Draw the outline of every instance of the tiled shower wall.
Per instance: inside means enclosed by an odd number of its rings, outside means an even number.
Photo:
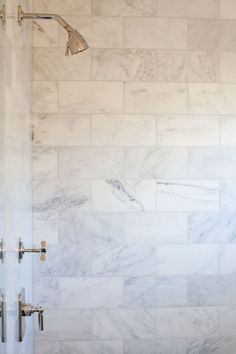
[[[46,264],[35,261],[34,278],[34,302],[43,304],[46,308],[45,332],[36,336],[36,354],[197,354],[201,353],[232,354],[236,352],[236,161],[236,0],[35,0],[35,10],[60,13],[86,37],[91,49],[72,57],[64,57],[66,33],[54,23],[37,21],[34,25],[33,85],[34,89],[33,117],[34,174],[34,244],[45,238],[50,245]]]

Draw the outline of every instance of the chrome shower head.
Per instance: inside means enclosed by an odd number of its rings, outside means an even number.
[[[73,29],[69,30],[68,31],[68,42],[67,42],[65,55],[68,56],[70,51],[72,56],[73,55],[83,51],[89,48],[89,47],[86,41],[83,37],[77,30]]]

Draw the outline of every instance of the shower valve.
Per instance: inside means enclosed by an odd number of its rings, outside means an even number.
[[[29,304],[22,304],[21,307],[22,315],[23,317],[27,317],[31,316],[36,313],[38,313],[38,327],[40,331],[43,331],[44,329],[44,323],[43,319],[44,309],[43,307],[35,307]]]
[[[41,248],[37,249],[31,248],[33,249],[27,249],[25,248],[22,240],[20,238],[19,241],[18,252],[18,256],[19,264],[23,258],[24,254],[27,253],[39,253],[41,254],[40,259],[41,261],[45,261],[46,257],[46,241],[41,241]]]

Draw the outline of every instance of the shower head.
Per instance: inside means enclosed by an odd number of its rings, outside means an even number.
[[[70,52],[72,56],[73,55],[83,51],[89,48],[89,47],[86,41],[82,35],[76,30],[75,29],[72,29],[68,30],[68,42],[67,42],[65,55],[68,56]]]
[[[68,35],[68,41],[66,45],[66,50],[65,55],[68,56],[70,52],[72,54],[70,55],[76,54],[85,50],[89,48],[89,47],[86,41],[80,33],[74,29],[60,16],[56,14],[52,14],[32,13],[27,13],[23,12],[22,7],[18,5],[18,13],[17,20],[20,26],[24,19],[45,19],[47,20],[52,19],[56,21],[67,31]]]

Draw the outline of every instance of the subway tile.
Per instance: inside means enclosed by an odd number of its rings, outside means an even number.
[[[97,341],[93,340],[94,341],[79,341],[61,342],[60,345],[60,354],[95,354],[93,353],[100,354],[123,354],[123,342],[120,340],[108,340],[100,341],[102,340]]]
[[[236,4],[234,0],[220,0],[220,17],[223,18],[235,19],[236,17]]]
[[[137,181],[139,180],[128,180],[124,181],[114,180],[101,181],[97,180],[92,182],[92,207],[94,211],[105,212],[126,212],[133,211],[131,212],[140,211],[140,212],[147,211],[155,211],[155,195],[156,185],[155,181],[147,180]]]
[[[155,116],[151,115],[110,115],[92,115],[92,144],[95,145],[122,146],[154,146],[156,143],[156,121]]]
[[[217,116],[214,117],[210,116],[190,116],[192,115],[185,116],[175,115],[173,116],[158,116],[157,121],[157,135],[158,145],[165,146],[183,146],[187,147],[192,146],[219,146],[219,121]]]
[[[191,213],[188,218],[189,240],[195,243],[209,243],[224,244],[230,242],[235,242],[236,240],[235,230],[236,226],[236,214],[232,212],[223,211],[219,213],[208,213],[204,212],[196,213]]]
[[[143,83],[128,82],[125,86],[125,111],[128,113],[187,113],[187,85],[184,83],[153,83],[151,82],[147,83],[143,82]]]
[[[132,81],[139,80],[146,81],[155,80],[155,69],[156,71],[155,55],[154,51],[127,49],[120,49],[118,48],[114,49],[92,49],[92,80],[109,80]]]
[[[48,178],[47,179],[53,178],[57,178],[57,171],[58,165],[57,152],[54,148],[34,147],[32,153],[32,168],[33,178],[38,179]]]
[[[90,55],[89,51],[85,51],[79,55],[75,55],[71,56],[68,63],[68,57],[64,55],[65,50],[61,48],[35,48],[33,51],[33,68],[32,70],[33,80],[47,80],[55,81],[82,80],[90,80]]]
[[[227,354],[231,354],[234,352],[236,344],[236,340],[235,338],[223,337],[218,336],[214,338],[208,338],[206,337],[193,339],[189,339],[187,342],[187,353],[190,354],[198,354],[202,352],[203,353],[208,353],[223,354],[221,353]]]
[[[219,310],[219,335],[225,337],[230,337],[235,338],[235,333],[234,329],[236,324],[236,307],[220,307]]]
[[[187,49],[187,21],[183,19],[168,19],[146,18],[140,18],[126,18],[125,21],[124,37],[125,39],[125,47],[130,48],[142,48],[165,49]],[[163,32],[165,34],[163,37]]]
[[[190,306],[227,306],[236,305],[236,280],[234,275],[212,275],[210,276],[196,276],[188,278],[188,302]]]
[[[49,342],[43,341],[35,340],[34,345],[35,354],[52,354],[50,353],[56,354],[60,354],[59,347],[59,342],[53,341],[55,342],[47,341]]]
[[[33,1],[33,5],[34,11],[35,11],[43,13],[47,12],[52,13],[56,13],[62,15],[75,15],[79,16],[84,15],[89,15],[91,11],[90,12],[91,4],[91,0],[67,0],[60,2],[56,0],[35,0]]]
[[[99,82],[93,81],[84,82],[80,81],[74,82],[70,81],[64,82],[59,82],[59,109],[61,113],[120,113],[123,108],[123,84],[120,82]]]
[[[33,279],[33,303],[37,305],[38,304],[39,304],[47,309],[59,308],[59,299],[58,295],[59,291],[59,283],[57,278],[53,278],[49,278]]]
[[[90,145],[90,116],[86,115],[64,115],[38,114],[33,117],[33,144],[41,146],[77,146]]]
[[[47,211],[44,213],[33,213],[33,241],[35,245],[39,244],[42,240],[42,238],[46,238],[47,242],[47,244],[51,245],[58,244],[58,216],[57,214],[53,214],[51,215],[47,213]]]
[[[33,198],[34,210],[36,212],[46,212],[53,213],[67,210],[72,209],[78,209],[88,211],[90,207],[90,181],[73,181],[69,180],[65,181],[49,180],[37,180],[34,184],[34,194]]]
[[[100,17],[92,16],[88,17],[78,16],[67,16],[65,18],[72,27],[77,29],[83,36],[86,40],[90,48],[123,48],[123,35],[124,37],[123,28],[123,19],[116,17]],[[59,47],[65,48],[66,43],[68,39],[67,33],[63,28],[59,28]]]
[[[223,51],[236,51],[236,38],[235,40],[236,32],[236,21],[234,20],[222,20],[218,23],[220,23],[220,50]]]
[[[210,19],[190,19],[188,22],[188,49],[196,51],[207,51],[211,52],[219,49],[220,45],[220,25],[218,21]]]
[[[39,82],[33,82],[32,85],[32,109],[34,113],[56,113],[58,109],[57,105],[58,95],[58,87],[57,82],[37,81]]]
[[[136,278],[128,278],[124,280],[124,305],[130,308],[160,307],[183,306],[187,304],[187,283],[184,278],[162,277],[138,277]]]
[[[198,18],[218,18],[219,8],[219,4],[217,0],[195,0],[193,3],[188,0],[178,0],[173,2],[172,0],[157,0],[157,17],[169,17]]]
[[[100,179],[123,178],[123,148],[85,147],[74,148],[61,148],[59,151],[59,178],[66,179]]]
[[[227,114],[235,114],[236,112],[235,94],[236,90],[236,85],[232,84],[194,84],[189,84],[189,102],[190,104],[189,109],[191,113],[196,114],[218,114],[222,115]]]
[[[221,184],[221,199],[220,203],[221,211],[234,212],[236,211],[236,185],[235,180],[223,180]]]
[[[72,309],[74,310],[66,309],[56,309],[54,310],[47,310],[45,313],[45,321],[47,324],[47,330],[43,334],[39,332],[36,336],[42,341],[56,341],[60,338],[60,341],[70,341],[82,339],[87,340],[92,338],[92,313],[88,310],[84,310]],[[64,320],[57,320],[62,319]]]
[[[96,276],[146,276],[155,274],[155,250],[152,245],[122,245],[120,246],[109,246],[97,247],[93,249],[93,275]]]
[[[214,178],[223,179],[232,178],[236,178],[236,172],[234,167],[236,163],[236,149],[234,148],[198,148],[193,148],[189,150],[189,177],[199,179],[203,178],[207,179]]]
[[[218,245],[164,245],[159,247],[158,245],[156,254],[157,258],[157,274],[162,276],[179,275],[208,274],[217,274],[218,266]]]
[[[224,116],[226,117],[222,117],[220,124],[220,143],[222,147],[229,146],[236,147],[236,137],[235,133],[236,125],[236,120],[234,116]]]
[[[60,304],[63,308],[67,309],[80,308],[110,308],[121,307],[123,300],[123,282],[121,278],[101,278],[98,277],[94,278],[60,278]]]
[[[236,270],[236,244],[225,244],[227,245],[223,245],[219,253],[219,273],[222,274],[235,274]]]
[[[155,311],[148,309],[113,309],[109,310],[95,310],[93,313],[93,334],[94,338],[99,339],[147,339],[155,337]]]
[[[144,213],[140,215],[139,213],[127,213],[125,216],[125,239],[126,243],[131,244],[142,244],[179,243],[183,243],[187,241],[187,216],[183,214],[179,213]]]
[[[229,82],[230,83],[235,83],[236,81],[236,72],[235,68],[236,62],[236,53],[232,52],[223,52],[221,53],[220,54],[220,78],[221,82],[225,82],[225,83]]]
[[[33,40],[33,47],[35,48],[39,47],[40,48],[53,48],[58,47],[58,27],[59,25],[54,21],[46,20],[42,21],[38,20],[40,21],[33,21],[33,36],[32,34]]]
[[[169,339],[141,340],[143,339],[131,340],[125,340],[124,343],[124,354],[159,354],[186,354],[185,341],[185,339],[179,339],[167,338]]]
[[[158,81],[169,82],[186,82],[187,78],[188,56],[186,51],[169,50],[167,51],[158,51],[157,54],[157,79]]]
[[[196,51],[188,52],[188,81],[191,82],[217,82],[217,81],[219,77],[219,64],[218,53],[212,52]]]
[[[70,212],[70,211],[60,215],[59,222],[60,240],[60,244],[67,244],[73,247],[73,245],[88,244],[92,246],[97,245],[105,244],[110,245],[115,245],[123,243],[124,239],[124,226],[123,215],[119,213],[98,213],[90,212],[90,213],[74,211]]]
[[[157,211],[172,211],[179,212],[184,211],[188,212],[195,211],[218,211],[219,207],[219,182],[214,180],[163,180],[157,182]]]
[[[153,0],[134,0],[130,2],[129,0],[119,0],[121,1],[113,0],[92,0],[92,14],[98,16],[149,16],[154,15],[155,11],[155,4]]]
[[[124,174],[125,178],[147,179],[164,178],[187,178],[187,150],[182,148],[167,148],[163,147],[157,148],[139,148],[129,148],[125,149],[124,156]]]
[[[202,337],[200,336],[215,337],[217,334],[217,308],[211,307],[213,308],[201,307],[203,308],[190,307],[188,308],[175,308],[157,309],[157,337],[189,338]]]

